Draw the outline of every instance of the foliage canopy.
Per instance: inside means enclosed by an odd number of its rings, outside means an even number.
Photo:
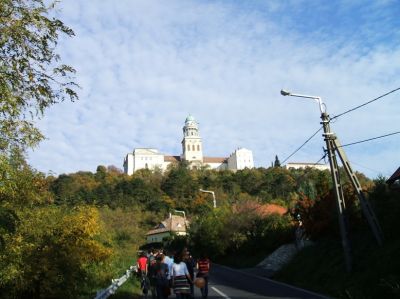
[[[68,98],[72,100],[78,99],[75,90],[77,86],[71,76],[76,71],[70,66],[60,63],[60,56],[54,51],[61,34],[73,37],[74,32],[60,20],[50,16],[54,7],[54,3],[47,7],[43,0],[1,0],[0,5],[0,134],[0,150],[4,153],[16,148],[22,150],[28,147],[34,146],[44,137],[35,126],[33,120],[42,115],[45,109],[53,104]]]

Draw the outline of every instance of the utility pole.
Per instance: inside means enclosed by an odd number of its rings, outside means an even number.
[[[283,90],[281,90],[281,94],[285,96],[290,96],[313,99],[318,102],[321,114],[321,118],[324,132],[323,135],[327,147],[326,151],[329,159],[331,174],[334,187],[334,191],[336,199],[338,213],[339,223],[346,266],[347,271],[350,272],[352,268],[351,249],[348,236],[346,213],[346,208],[340,176],[339,169],[337,162],[336,153],[337,153],[342,163],[346,173],[350,180],[359,198],[363,213],[367,220],[376,240],[379,245],[382,245],[383,241],[383,234],[376,216],[368,201],[363,194],[361,186],[351,167],[350,163],[337,137],[330,129],[330,118],[326,111],[326,107],[321,98],[316,96],[311,96],[291,93]]]
[[[337,209],[338,213],[338,218],[342,241],[342,245],[344,252],[345,262],[347,271],[350,272],[352,268],[351,249],[349,241],[348,234],[346,215],[346,209],[342,186],[341,184],[340,177],[339,169],[334,149],[334,141],[337,137],[330,131],[329,118],[326,112],[322,112],[321,116],[324,132],[323,136],[326,143],[327,149],[327,153],[330,165],[331,175],[333,183]]]

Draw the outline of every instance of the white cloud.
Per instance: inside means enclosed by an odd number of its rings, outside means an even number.
[[[57,173],[96,169],[99,164],[114,164],[121,167],[124,156],[135,147],[154,147],[168,154],[180,154],[183,122],[188,113],[193,114],[199,122],[207,156],[229,155],[238,145],[252,149],[258,166],[268,166],[277,153],[282,160],[288,155],[319,127],[319,110],[315,103],[278,95],[281,88],[288,88],[297,92],[322,96],[330,113],[334,115],[399,86],[400,48],[384,40],[371,44],[371,40],[378,40],[380,32],[376,28],[377,18],[371,13],[365,17],[374,21],[374,26],[367,26],[368,43],[364,44],[357,38],[344,43],[340,35],[348,38],[353,28],[359,28],[360,24],[348,23],[348,30],[336,31],[335,24],[328,25],[318,16],[323,30],[307,31],[292,26],[310,7],[276,1],[267,5],[260,3],[243,7],[236,2],[180,1],[64,1],[60,17],[76,31],[76,38],[62,41],[60,51],[65,62],[74,66],[78,72],[77,79],[82,88],[79,103],[61,103],[49,109],[39,125],[49,139],[30,155],[30,162],[39,169],[46,172],[51,169]],[[393,94],[383,100],[340,118],[332,127],[344,143],[375,136],[397,130],[395,121],[400,109],[396,102],[399,95]],[[383,147],[380,141],[357,146],[352,152],[354,160],[388,174],[398,166],[399,157],[397,151],[399,135],[392,137],[392,146]],[[314,162],[322,156],[323,141],[320,134],[292,159]],[[385,27],[389,27],[394,18],[390,14],[390,4],[385,4],[376,13],[385,16]],[[329,14],[329,4],[323,7],[316,2],[312,9]],[[376,150],[371,156],[364,155],[370,147]],[[377,174],[360,168],[371,177]],[[332,38],[326,38],[330,30],[334,33]],[[346,6],[342,3],[343,14],[347,13]]]

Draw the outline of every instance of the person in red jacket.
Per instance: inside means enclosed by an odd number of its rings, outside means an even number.
[[[140,255],[139,259],[137,261],[138,274],[141,281],[141,288],[143,293],[143,297],[146,298],[147,298],[148,291],[149,287],[149,281],[147,276],[148,270],[148,259],[145,253],[143,251]]]
[[[139,274],[143,274],[147,275],[148,265],[147,261],[148,259],[145,253],[143,251],[140,255],[139,259],[137,261],[137,266]]]

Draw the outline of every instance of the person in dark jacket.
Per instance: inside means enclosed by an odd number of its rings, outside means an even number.
[[[192,256],[191,256],[189,251],[186,251],[184,257],[184,261],[187,267],[189,273],[192,278],[194,277],[194,269],[196,265],[196,264]],[[189,281],[190,287],[190,297],[193,298],[194,298],[194,286],[192,281]]]
[[[156,259],[155,275],[156,285],[157,299],[167,299],[169,296],[171,292],[170,293],[169,272],[169,266],[164,261],[165,257],[163,254],[159,254]]]

